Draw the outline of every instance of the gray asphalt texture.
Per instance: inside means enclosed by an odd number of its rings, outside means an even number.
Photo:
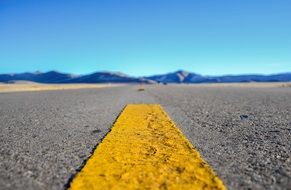
[[[110,88],[55,91],[5,93],[0,94],[0,189],[65,189],[68,182],[90,155],[96,146],[107,133],[125,105],[131,103],[157,103],[162,105],[184,134],[199,151],[203,157],[213,168],[229,189],[291,189],[291,88],[275,87],[270,88],[232,87],[172,86],[145,86],[145,91],[137,91],[138,86],[115,87]]]

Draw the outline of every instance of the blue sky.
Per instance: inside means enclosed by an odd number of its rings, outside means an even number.
[[[0,73],[5,73],[42,70],[41,71],[55,70],[79,74],[89,73],[102,70],[119,71],[135,76],[148,75],[169,72],[181,69],[208,75],[252,73],[267,73],[291,72],[291,0],[285,0],[129,0],[17,0],[0,0]]]

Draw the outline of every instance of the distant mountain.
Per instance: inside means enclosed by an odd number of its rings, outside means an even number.
[[[23,81],[30,81],[42,83],[62,83],[71,80],[76,77],[76,76],[69,74],[65,74],[54,71],[50,71],[50,72],[43,73],[39,72],[31,73],[10,74],[0,74],[0,82],[5,82],[5,83],[9,82],[22,80]]]
[[[91,74],[83,75],[78,75],[66,74],[55,71],[46,72],[46,73],[39,72],[31,73],[9,74],[0,74],[0,82],[9,83],[16,81],[29,81],[41,83],[143,83],[147,84],[158,83],[220,83],[243,82],[286,82],[291,81],[291,73],[287,73],[268,75],[236,75],[214,76],[205,76],[181,70],[174,72],[165,74],[157,75],[146,77],[132,77],[122,73],[118,72],[96,72]]]
[[[125,74],[118,72],[96,72],[96,73],[85,75],[78,77],[75,78],[68,81],[70,83],[154,83],[154,81],[148,79],[131,77]]]
[[[151,76],[145,78],[153,80],[160,83],[224,83],[243,82],[286,82],[291,81],[291,73],[287,73],[268,75],[236,75],[214,76],[204,76],[194,73],[179,70],[175,72],[171,73],[164,74]]]
[[[190,73],[186,71],[181,70],[171,73],[159,75],[149,76],[151,77],[145,77],[148,79],[153,80],[157,82],[170,83],[183,83],[190,80],[191,79],[197,77],[195,78],[200,78],[203,76],[194,73]]]
[[[116,72],[117,73],[111,72],[98,72],[91,74],[77,76],[79,75],[66,74],[55,71],[51,71],[49,72],[43,73],[39,72],[31,73],[9,74],[0,74],[0,82],[9,83],[13,82],[14,81],[29,81],[41,83],[155,83],[155,81],[143,78],[137,78],[128,76],[122,73]]]

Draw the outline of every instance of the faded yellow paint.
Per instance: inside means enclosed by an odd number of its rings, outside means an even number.
[[[75,177],[70,185],[70,189],[74,190],[91,189],[112,189],[116,190],[121,189],[171,189],[175,190],[182,189],[225,189],[222,181],[218,178],[210,167],[182,134],[171,120],[159,105],[136,104],[131,104],[126,107],[113,126],[112,130],[108,134],[94,152],[81,171]]]

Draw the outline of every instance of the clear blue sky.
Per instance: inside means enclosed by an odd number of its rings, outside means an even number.
[[[0,0],[0,73],[5,73],[41,70],[42,71],[55,70],[80,74],[89,73],[102,70],[119,71],[135,76],[163,73],[181,69],[209,75],[249,73],[274,73],[291,71],[291,0],[286,0]]]

